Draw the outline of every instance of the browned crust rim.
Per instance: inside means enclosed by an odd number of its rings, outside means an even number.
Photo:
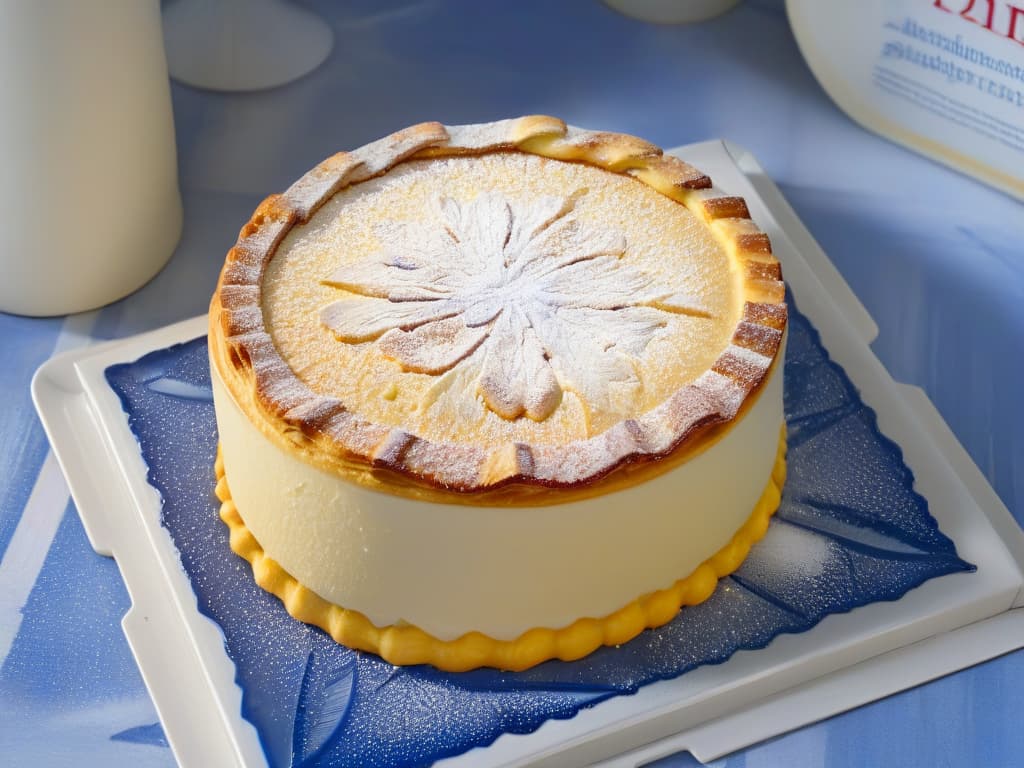
[[[705,174],[653,145],[632,136],[573,128],[555,117],[529,116],[485,124],[445,127],[438,123],[417,124],[351,152],[334,154],[299,179],[284,193],[266,198],[240,232],[236,245],[229,251],[210,307],[211,344],[226,344],[224,381],[237,399],[242,384],[255,393],[255,405],[270,422],[311,449],[395,472],[424,487],[461,493],[482,492],[510,483],[555,487],[578,487],[594,483],[624,464],[651,461],[674,452],[705,427],[733,419],[749,395],[764,383],[781,345],[787,321],[781,270],[767,236],[751,221],[744,199],[722,194]],[[400,430],[372,423],[348,410],[340,400],[315,393],[300,380],[280,355],[264,324],[261,306],[263,274],[281,240],[294,225],[307,222],[321,205],[343,188],[380,175],[409,158],[515,151],[588,164],[638,179],[683,205],[709,226],[742,273],[745,300],[742,317],[728,346],[709,370],[640,417],[625,420],[599,435],[560,446],[512,443],[492,449],[433,442]]]

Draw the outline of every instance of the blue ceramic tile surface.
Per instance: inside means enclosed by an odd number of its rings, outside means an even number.
[[[325,633],[291,619],[277,600],[254,585],[249,565],[231,553],[212,492],[216,437],[204,338],[152,353],[135,362],[108,368],[107,379],[121,398],[150,470],[150,481],[163,495],[163,516],[195,591],[200,611],[220,625],[243,692],[243,714],[256,726],[271,766],[416,766],[487,744],[503,733],[528,733],[551,718],[566,718],[611,696],[634,693],[640,686],[726,660],[738,650],[762,648],[779,634],[806,631],[825,616],[881,600],[894,600],[928,579],[974,569],[958,557],[953,543],[939,531],[896,445],[878,432],[874,412],[863,403],[844,372],[830,360],[810,323],[793,306],[786,362],[785,403],[789,437],[788,477],[781,506],[767,534],[736,574],[723,580],[707,603],[683,610],[673,621],[618,648],[604,648],[576,663],[552,661],[518,674],[487,670],[452,675],[426,667],[395,668],[376,657],[337,646]]]
[[[30,421],[16,439],[0,439],[0,467],[17,467],[20,471],[14,473],[11,481],[0,484],[0,559],[3,556],[18,521],[17,516],[8,512],[24,508],[48,449],[46,437],[40,425],[32,419],[24,419],[32,414],[32,405],[28,386],[33,372],[51,355],[60,323],[52,319],[35,320],[6,316],[1,336],[4,364],[0,369],[0,392],[10,393],[4,404],[4,414],[0,421],[0,429],[8,423],[15,424],[23,420]]]
[[[336,38],[335,50],[319,70],[286,86],[253,93],[221,93],[171,83],[186,225],[175,255],[161,274],[137,293],[95,313],[56,319],[27,319],[0,313],[0,704],[0,764],[79,768],[118,765],[171,767],[175,761],[154,723],[157,717],[119,626],[129,600],[115,563],[92,552],[59,478],[27,393],[33,367],[70,342],[124,337],[202,313],[213,289],[223,256],[257,203],[327,156],[420,121],[477,122],[521,114],[550,113],[577,125],[625,131],[668,146],[723,137],[753,152],[881,328],[872,349],[896,380],[921,386],[1018,522],[1024,524],[1024,402],[1017,394],[1024,364],[1024,210],[1021,203],[870,133],[841,113],[815,81],[795,45],[782,0],[742,0],[732,12],[700,25],[648,25],[617,14],[599,0],[524,1],[502,4],[463,0],[298,0],[328,20]],[[1024,754],[1024,730],[1015,725],[1024,706],[1024,653],[1018,651],[715,760],[715,768],[832,768],[1020,765]],[[666,759],[664,765],[691,766],[686,755]],[[98,10],[116,27],[117,9]],[[922,13],[943,13],[922,0]],[[1016,44],[993,36],[993,46]]]

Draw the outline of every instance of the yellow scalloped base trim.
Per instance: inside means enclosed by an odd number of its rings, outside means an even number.
[[[603,645],[617,645],[627,642],[645,629],[658,627],[672,620],[682,606],[699,604],[710,597],[719,579],[734,572],[745,559],[752,545],[762,538],[780,501],[786,473],[786,431],[783,425],[776,458],[768,484],[750,516],[728,544],[691,573],[668,588],[644,595],[605,618],[582,618],[561,629],[534,628],[511,641],[497,640],[474,630],[452,641],[440,640],[412,625],[377,627],[364,614],[332,604],[305,587],[265,553],[240,516],[230,494],[219,449],[215,469],[217,479],[216,494],[221,502],[220,517],[230,530],[230,548],[251,564],[256,584],[281,599],[290,615],[301,621],[320,627],[341,645],[375,653],[393,665],[429,664],[446,671],[459,672],[485,666],[518,672],[553,658],[569,661],[582,658]]]

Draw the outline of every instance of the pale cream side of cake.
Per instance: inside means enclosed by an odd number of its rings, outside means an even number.
[[[726,544],[747,519],[764,489],[775,459],[782,414],[782,370],[775,370],[741,420],[700,455],[649,481],[583,501],[533,507],[484,507],[426,502],[374,491],[316,468],[268,441],[232,400],[213,365],[213,387],[222,451],[235,502],[249,530],[285,571],[326,600],[364,614],[379,627],[408,622],[445,641],[474,629],[498,640],[510,640],[535,627],[560,628],[581,617],[605,617],[643,594],[669,587]]]

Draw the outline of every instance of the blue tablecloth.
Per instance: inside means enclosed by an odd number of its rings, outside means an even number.
[[[318,0],[307,4],[331,22],[338,43],[324,66],[294,84],[258,93],[220,94],[174,85],[173,94],[186,220],[182,241],[166,270],[134,296],[95,312],[55,319],[27,319],[0,314],[0,474],[0,704],[0,751],[10,765],[173,765],[156,717],[118,623],[130,602],[114,562],[92,553],[32,408],[28,387],[33,370],[60,349],[140,332],[204,312],[223,256],[256,203],[337,149],[350,148],[413,122],[436,119],[453,125],[533,112],[558,115],[575,124],[637,134],[667,147],[722,136],[750,149],[776,181],[881,328],[873,348],[897,379],[922,386],[1019,522],[1024,518],[1024,401],[1017,395],[1024,370],[1024,205],[858,128],[835,108],[805,67],[791,35],[781,0],[748,0],[722,18],[696,26],[656,27],[622,17],[595,0],[505,3]],[[1024,706],[1024,653],[1018,652],[770,741],[719,761],[726,766],[1015,765],[1024,761],[1024,730],[1016,723]],[[693,765],[691,756],[667,758],[666,766]]]

